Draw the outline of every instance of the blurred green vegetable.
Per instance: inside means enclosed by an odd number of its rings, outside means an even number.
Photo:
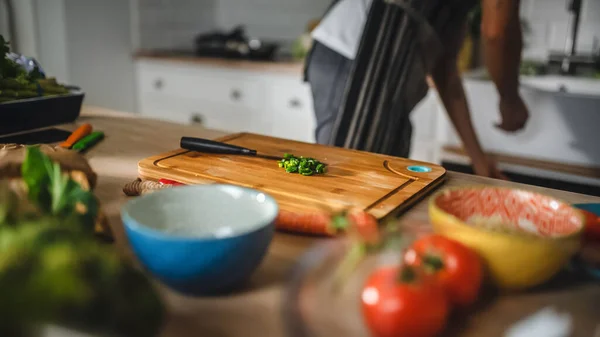
[[[10,52],[9,44],[8,40],[7,42],[1,34],[0,36],[0,78],[15,78],[19,75],[19,71],[20,67],[14,62],[5,56]]]
[[[29,73],[18,64],[6,56],[10,52],[9,43],[0,34],[0,103],[21,99],[37,97],[68,94],[69,90],[64,86],[56,82],[56,79],[45,79],[38,67],[36,67]]]
[[[157,335],[162,324],[163,308],[160,299],[147,278],[108,246],[103,245],[93,239],[93,227],[98,208],[97,201],[92,193],[85,190],[37,147],[28,147],[22,167],[23,184],[26,188],[25,194],[14,181],[0,180],[0,304],[0,336],[35,336],[35,329],[43,324],[50,323],[93,333],[105,333],[112,336],[144,337]]]
[[[91,233],[94,229],[94,225],[98,210],[98,204],[96,199],[91,191],[86,191],[66,173],[62,172],[59,164],[51,161],[49,157],[41,152],[38,147],[29,147],[26,152],[26,156],[22,165],[22,177],[27,187],[30,202],[36,205],[40,210],[53,216],[61,217],[66,220],[72,218],[79,228],[80,227]]]
[[[105,333],[110,335],[140,337],[157,335],[162,322],[163,308],[159,298],[146,277],[131,265],[121,260],[116,253],[108,247],[66,229],[50,218],[41,218],[34,223],[24,224],[16,228],[5,227],[0,230],[0,301],[0,336],[31,336],[33,328],[45,323],[52,323],[92,333]]]

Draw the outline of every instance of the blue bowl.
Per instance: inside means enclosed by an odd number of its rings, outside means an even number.
[[[159,280],[176,291],[189,295],[214,295],[228,292],[243,285],[262,261],[268,249],[274,233],[274,221],[278,213],[278,206],[273,198],[259,191],[231,185],[215,185],[208,185],[177,187],[163,190],[131,200],[123,208],[121,214],[128,240],[134,252],[144,267]]]

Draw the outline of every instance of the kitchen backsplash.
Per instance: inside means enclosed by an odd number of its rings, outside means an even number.
[[[191,48],[193,43],[194,36],[201,32],[213,29],[217,26],[216,16],[218,0],[137,0],[139,7],[139,46],[143,49],[182,48]]]
[[[292,41],[305,31],[308,22],[321,16],[329,4],[329,0],[138,0],[139,5],[140,47],[145,49],[160,48],[192,48],[194,38],[197,34],[218,28],[230,29],[240,24],[245,26],[249,36],[272,40]]]
[[[221,27],[232,27],[243,22],[246,26],[250,35],[266,39],[287,40],[292,40],[296,38],[305,31],[309,21],[313,19],[317,19],[321,17],[332,0],[218,0],[218,22]]]
[[[521,16],[528,21],[531,31],[526,44],[525,57],[534,58],[544,58],[550,50],[555,51],[564,51],[567,36],[570,36],[570,29],[569,14],[566,9],[568,0],[521,0]],[[577,50],[580,52],[589,52],[600,47],[600,0],[583,0],[583,5],[581,13],[581,18]]]
[[[244,24],[249,35],[263,39],[291,41],[304,31],[309,20],[320,17],[329,4],[330,0],[139,0],[140,47],[148,49],[157,48],[193,48],[193,38],[199,33],[218,28],[229,29],[239,24]],[[566,38],[570,30],[569,16],[566,7],[567,0],[522,0],[522,17],[526,19],[530,28],[525,54],[526,58],[544,58],[550,50],[564,51]],[[588,52],[594,48],[600,48],[600,0],[583,0],[582,16],[578,42],[578,50]]]

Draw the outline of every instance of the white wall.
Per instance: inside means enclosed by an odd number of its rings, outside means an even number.
[[[146,48],[192,48],[193,38],[198,33],[215,28],[229,29],[238,24],[244,24],[251,36],[267,39],[282,40],[292,40],[304,31],[308,21],[320,17],[330,3],[330,0],[138,0],[140,8],[141,34],[141,47]],[[550,50],[563,50],[569,29],[569,18],[566,8],[566,0],[522,0],[521,14],[529,23],[532,30],[525,53],[528,58],[545,58]],[[600,0],[583,0],[582,19],[578,44],[580,51],[591,51],[595,38],[600,46]]]
[[[33,8],[36,22],[36,34],[38,57],[37,59],[48,76],[56,77],[58,81],[66,83],[71,83],[69,72],[67,41],[66,31],[67,32],[65,13],[65,0],[35,0]]]
[[[139,8],[139,44],[142,49],[192,49],[194,36],[201,32],[212,30],[217,27],[217,23],[215,19],[217,0],[137,0]]]
[[[195,35],[219,28],[228,30],[240,24],[245,25],[249,36],[272,40],[292,41],[305,31],[307,23],[311,20],[321,16],[329,4],[330,0],[138,0],[139,4],[140,36],[140,46],[145,49],[164,48],[173,48],[192,49]]]
[[[228,29],[240,24],[244,24],[250,36],[266,39],[290,41],[295,39],[304,32],[309,21],[313,19],[317,19],[321,17],[331,2],[330,0],[247,0],[243,1],[235,0],[218,0],[217,21],[220,27]]]
[[[521,16],[527,20],[532,30],[525,53],[525,57],[540,59],[545,58],[549,51],[563,51],[565,45],[566,37],[570,35],[569,15],[567,11],[567,0],[522,0],[521,7]],[[596,39],[597,48],[600,48],[600,0],[583,0],[583,4],[579,34],[578,43],[578,52],[591,52]]]
[[[65,0],[66,33],[69,77],[70,83],[81,87],[86,93],[85,103],[125,111],[135,111],[135,98],[134,69],[132,55],[133,51],[130,28],[130,7],[128,1],[118,0]]]
[[[131,11],[132,7],[129,1],[121,0],[32,0],[30,11],[35,19],[35,47],[37,58],[48,76],[56,77],[60,82],[81,87],[86,95],[84,104],[100,106],[125,111],[136,111],[134,74],[135,70],[132,55],[134,51]]]
[[[13,51],[33,57],[38,57],[36,42],[34,6],[33,0],[19,0],[19,1],[12,1],[14,14],[15,15],[13,19],[16,32],[12,32],[17,40],[12,49]]]

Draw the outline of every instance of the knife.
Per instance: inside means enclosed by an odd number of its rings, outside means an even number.
[[[206,153],[221,154],[242,155],[266,158],[267,159],[280,160],[283,158],[272,156],[258,154],[256,150],[211,140],[192,137],[182,137],[180,143],[180,147],[187,150]]]

